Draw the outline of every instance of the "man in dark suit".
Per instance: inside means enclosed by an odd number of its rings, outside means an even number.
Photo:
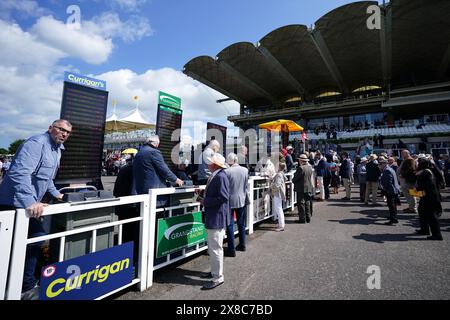
[[[380,184],[382,190],[387,199],[387,203],[389,210],[389,221],[384,224],[391,225],[398,223],[397,216],[397,203],[400,203],[398,198],[400,191],[400,187],[397,180],[397,176],[393,169],[389,167],[386,157],[380,156],[378,159],[378,165],[381,171]]]
[[[118,173],[114,186],[113,193],[114,197],[121,197],[130,196],[132,193],[133,171],[133,156],[129,154],[126,160],[126,165],[122,167]],[[132,223],[127,223],[122,225],[122,244],[131,241],[134,241],[133,252],[134,250],[133,261],[134,265],[136,265],[139,255],[139,239],[140,233],[139,222],[134,222]],[[124,220],[140,216],[139,215],[139,211],[135,205],[133,204],[127,205],[117,206],[115,210],[119,220]]]
[[[205,224],[207,235],[208,250],[211,266],[211,272],[203,278],[209,278],[212,280],[201,288],[207,290],[212,289],[224,283],[223,268],[223,259],[224,255],[223,248],[223,242],[225,231],[231,220],[229,200],[230,195],[229,190],[229,180],[227,175],[223,169],[227,167],[223,156],[216,152],[212,157],[208,158],[208,168],[212,174],[208,180],[205,188],[203,200],[200,201],[203,204],[205,216]]]
[[[313,170],[311,166],[308,162],[308,158],[305,154],[301,154],[299,158],[299,166],[296,171],[292,180],[294,184],[294,189],[297,193],[297,202],[299,217],[299,223],[309,223],[313,212],[312,198],[314,194],[314,189],[312,180],[313,174]]]
[[[147,139],[147,143],[142,147],[136,155],[133,164],[133,175],[135,190],[136,194],[148,194],[149,189],[160,188],[167,188],[167,182],[176,184],[179,186],[183,186],[183,181],[180,179],[169,169],[164,160],[160,150],[158,149],[160,142],[159,136],[155,135]],[[167,200],[160,197],[157,202],[157,207],[165,205]]]

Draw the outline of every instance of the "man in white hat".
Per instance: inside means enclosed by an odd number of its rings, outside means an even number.
[[[294,164],[292,156],[294,149],[291,145],[290,145],[286,147],[287,153],[285,157],[286,163],[286,171],[289,172],[294,168],[295,164]]]
[[[312,183],[312,178],[313,174],[312,167],[308,164],[309,158],[303,153],[298,159],[299,165],[296,171],[292,180],[294,184],[294,189],[297,193],[297,203],[299,218],[299,223],[309,223],[313,212],[313,205],[312,201],[314,194],[314,187]]]
[[[212,289],[224,283],[223,266],[224,253],[223,250],[223,242],[225,231],[231,220],[229,200],[229,180],[224,170],[227,166],[224,157],[220,154],[216,153],[208,158],[208,168],[211,173],[211,175],[207,182],[202,203],[204,208],[205,218],[205,225],[207,232],[208,251],[211,265],[211,272],[202,278],[211,278],[211,281],[202,287],[202,291]]]

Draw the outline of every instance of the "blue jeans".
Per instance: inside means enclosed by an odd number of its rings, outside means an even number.
[[[22,288],[22,292],[32,289],[36,285],[37,281],[35,276],[35,272],[37,260],[39,256],[41,247],[45,241],[39,241],[41,242],[34,243],[27,245],[24,272]],[[39,220],[35,218],[30,218],[29,221],[28,238],[38,237],[43,236],[48,234],[48,230],[45,230],[44,223]]]
[[[232,214],[234,210],[236,213],[236,217],[238,229],[239,242],[239,246],[245,248],[246,244],[245,245],[246,237],[246,229],[247,211],[247,207],[246,206],[239,208],[231,209]],[[229,253],[235,252],[234,237],[234,218],[231,222],[227,227],[226,232],[227,236],[228,250]],[[233,213],[232,216],[233,218]]]

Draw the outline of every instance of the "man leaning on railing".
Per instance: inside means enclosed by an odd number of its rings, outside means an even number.
[[[50,193],[53,197],[62,199],[62,195],[55,187],[53,181],[58,170],[61,154],[64,149],[63,143],[67,140],[72,130],[72,126],[67,120],[59,119],[52,123],[47,132],[29,138],[20,146],[13,160],[9,169],[0,186],[0,211],[21,208],[27,209],[30,219],[28,234],[29,238],[46,235],[40,218],[47,204],[40,203],[46,192]],[[37,300],[39,288],[34,273],[42,242],[38,242],[27,246],[21,298],[25,300]]]

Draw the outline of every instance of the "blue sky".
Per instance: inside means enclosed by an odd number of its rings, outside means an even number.
[[[214,56],[224,48],[235,42],[244,41],[255,43],[274,29],[289,24],[304,24],[310,26],[323,15],[340,6],[354,1],[336,0],[279,0],[275,1],[239,0],[82,0],[61,1],[1,0],[0,5],[0,70],[9,80],[0,84],[0,147],[7,148],[13,140],[26,137],[44,131],[52,120],[58,118],[60,110],[63,70],[69,70],[96,77],[107,81],[111,100],[117,99],[117,112],[119,116],[132,110],[134,94],[140,97],[140,109],[151,122],[156,118],[156,107],[157,91],[161,90],[181,97],[184,111],[183,127],[194,128],[197,120],[210,121],[233,127],[225,120],[228,115],[238,113],[238,105],[234,102],[217,105],[215,100],[224,96],[204,86],[181,73],[184,64],[198,55]],[[66,22],[70,15],[65,12],[70,5],[77,5],[80,9],[81,24],[79,29],[67,30]],[[108,115],[112,114],[112,108],[108,107]]]

